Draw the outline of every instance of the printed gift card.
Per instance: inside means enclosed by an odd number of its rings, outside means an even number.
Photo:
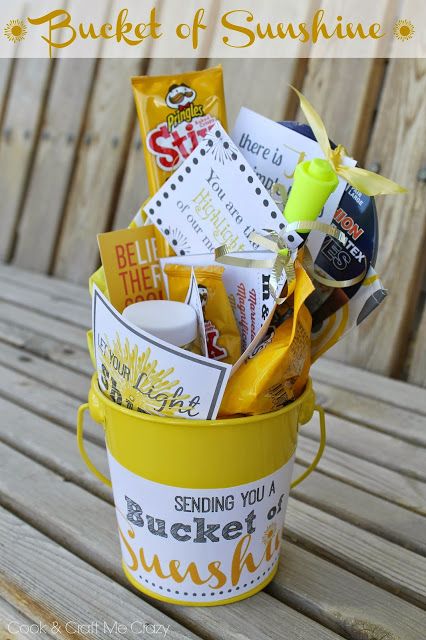
[[[102,262],[111,303],[121,313],[128,305],[138,302],[148,300],[163,299],[163,281],[158,259],[156,240],[153,225],[148,225],[143,227],[114,231],[97,235]]]
[[[92,320],[95,357],[100,388],[109,395],[112,400],[127,408],[153,415],[201,420],[216,418],[227,382],[232,368],[231,365],[208,359],[171,345],[157,338],[126,321],[113,307],[96,286],[94,285],[92,303]]]
[[[179,256],[201,253],[213,253],[216,247],[227,243],[231,251],[256,250],[259,246],[247,239],[253,230],[271,229],[278,231],[284,228],[283,216],[249,165],[219,123],[206,136],[190,156],[145,206],[144,210]]]
[[[293,182],[294,171],[298,163],[316,158],[325,158],[320,145],[315,141],[303,135],[246,108],[242,108],[237,118],[231,137],[266,189],[270,190],[274,183],[279,182],[289,189]],[[343,179],[339,178],[339,185],[329,198],[319,219],[326,224],[331,222],[347,184]],[[324,234],[317,232],[311,232],[307,243],[314,260],[317,256],[324,238]],[[352,167],[356,165],[356,161],[346,156],[344,164]]]

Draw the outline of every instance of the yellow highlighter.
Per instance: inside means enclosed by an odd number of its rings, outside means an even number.
[[[320,214],[328,198],[338,185],[338,178],[327,160],[317,158],[310,161],[306,161],[297,165],[294,174],[294,181],[283,213],[288,223],[306,221],[315,221]],[[297,231],[302,235],[309,233],[309,229],[301,229]]]

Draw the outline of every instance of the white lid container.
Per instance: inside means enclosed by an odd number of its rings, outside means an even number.
[[[189,344],[195,340],[197,336],[197,316],[195,310],[190,306],[184,303],[174,301],[156,300],[135,303],[125,308],[123,312],[123,317],[145,331],[175,346],[182,347]]]

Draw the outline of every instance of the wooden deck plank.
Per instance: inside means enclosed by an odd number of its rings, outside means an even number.
[[[346,453],[327,446],[318,467],[319,471],[368,492],[401,506],[421,514],[426,514],[425,502],[426,488],[425,483],[409,478],[391,470],[379,466]],[[305,436],[299,435],[297,451],[297,459],[305,465],[309,465],[316,453],[318,445]]]
[[[319,467],[322,472],[407,508],[420,513],[424,513],[424,501],[426,493],[426,484],[364,460],[360,460],[353,456],[328,446]],[[0,395],[34,411],[38,415],[56,421],[70,430],[74,430],[74,420],[77,402],[68,395],[24,374],[0,365]],[[297,453],[298,459],[308,465],[316,453],[317,445],[304,435],[302,429]],[[87,436],[90,440],[101,444],[103,440],[98,426],[88,420]]]
[[[82,346],[86,344],[86,331],[82,328],[69,324],[64,327],[64,322],[50,317],[45,316],[39,312],[30,310],[17,305],[2,301],[0,296],[0,317],[5,324],[13,325],[25,328],[29,326],[41,336],[51,337],[66,345],[71,345],[81,349]]]
[[[96,234],[105,231],[109,223],[117,186],[128,145],[131,124],[133,120],[133,102],[129,82],[129,77],[138,73],[141,67],[141,61],[133,59],[100,59],[83,138],[79,150],[76,171],[73,178],[66,206],[63,226],[53,270],[55,274],[75,282],[84,283],[99,262]]]
[[[66,631],[67,622],[73,621],[86,626],[86,633],[80,633],[78,637],[87,637],[89,625],[95,621],[100,621],[100,628],[91,627],[90,637],[102,639],[106,637],[103,627],[104,620],[110,627],[117,621],[126,630],[120,637],[134,639],[135,635],[129,628],[131,622],[142,619],[149,624],[162,624],[169,628],[167,636],[176,640],[196,640],[196,635],[149,604],[91,567],[51,540],[3,509],[0,509],[0,539],[4,551],[0,563],[0,582],[4,596],[10,604],[29,617],[36,616],[42,623],[52,625],[58,621],[58,631],[54,636],[68,640],[72,635]]]
[[[31,165],[33,150],[37,140],[40,121],[42,116],[45,92],[47,91],[53,61],[46,59],[20,59],[15,62],[14,75],[3,123],[3,130],[4,134],[0,148],[0,191],[2,195],[2,232],[0,236],[0,261],[7,261],[11,255],[15,239],[15,233],[20,214],[20,207],[23,196],[28,173]]]
[[[88,349],[84,350],[39,334],[29,329],[3,322],[0,318],[0,340],[4,343],[18,348],[30,355],[36,355],[48,361],[53,362],[67,368],[90,376],[93,372],[93,368],[89,356]]]
[[[7,398],[28,409],[35,414],[53,421],[69,430],[75,431],[76,409],[80,402],[71,396],[46,385],[36,380],[7,367],[0,365],[0,396]],[[87,439],[98,444],[103,444],[103,436],[102,427],[92,422],[88,416],[85,431]]]
[[[321,358],[312,366],[312,374],[314,378],[338,388],[344,389],[353,393],[355,397],[358,394],[372,398],[377,398],[391,405],[419,413],[421,415],[426,415],[426,391],[402,381],[393,379],[340,362],[335,362],[327,358]]]
[[[58,598],[56,580],[57,574],[52,565],[57,562],[59,573],[63,574],[62,582],[64,590],[69,594],[71,586],[79,587],[89,603],[92,619],[97,617],[93,602],[89,596],[95,586],[95,582],[102,574],[85,564],[86,561],[113,579],[101,578],[108,583],[101,588],[109,602],[119,591],[121,607],[127,609],[134,602],[138,603],[139,617],[133,619],[129,610],[121,614],[127,616],[127,621],[140,618],[142,612],[145,617],[164,617],[141,598],[123,590],[121,584],[127,585],[121,567],[119,546],[113,507],[88,494],[70,483],[63,483],[60,477],[29,461],[21,477],[22,482],[27,478],[29,493],[33,499],[31,504],[25,504],[19,498],[14,505],[14,511],[58,544],[48,541],[41,534],[18,521],[14,528],[25,529],[25,539],[15,534],[18,539],[13,542],[12,538],[16,517],[3,515],[0,527],[0,539],[9,552],[19,553],[21,559],[15,563],[16,577],[12,583],[12,589],[19,589],[25,593],[26,589],[35,587],[31,582],[22,584],[21,569],[24,557],[29,565],[28,574],[41,571],[35,588],[43,591],[43,601],[46,607],[49,600]],[[205,622],[209,621],[210,632],[209,637],[216,639],[229,638],[252,638],[253,628],[262,628],[265,636],[272,639],[291,640],[298,635],[307,640],[331,640],[338,637],[332,632],[268,595],[263,593],[238,604],[239,623],[234,607],[226,607],[221,612],[221,624],[217,625],[217,613],[208,608],[187,608],[155,603],[156,608],[166,611],[172,617],[184,624],[190,619],[192,628],[204,629]],[[6,506],[9,502],[11,493],[4,495],[5,484],[1,481],[2,486],[0,499]],[[14,564],[5,560],[0,567],[8,576]],[[60,519],[56,516],[66,497],[69,507]],[[81,513],[96,512],[96,526],[91,518],[81,518]],[[83,574],[87,582],[85,589],[79,579]],[[177,622],[169,620],[170,629],[178,627]],[[49,590],[43,581],[50,576],[51,580]],[[77,618],[82,621],[85,615],[82,611]],[[34,554],[36,539],[38,554]],[[9,536],[5,531],[7,524],[9,528]],[[75,555],[70,556],[69,549]],[[31,600],[37,599],[31,594]],[[188,632],[188,637],[195,637]]]
[[[305,612],[351,640],[420,640],[426,625],[426,617],[424,612],[341,568],[293,544],[287,540],[284,545],[277,576],[267,591],[279,599],[284,598],[292,603],[295,608],[304,607]]]
[[[312,506],[290,499],[286,516],[285,533],[292,540],[300,543],[306,548],[330,560],[372,582],[420,606],[424,606],[426,602],[426,586],[424,579],[426,568],[426,559],[416,554],[339,519]]]
[[[8,479],[13,475],[13,469],[18,465],[24,469],[18,486],[10,480],[0,484],[0,494],[5,505],[14,500],[15,511],[22,517],[60,543],[65,540],[67,545],[72,551],[83,559],[89,558],[95,566],[120,582],[124,581],[117,559],[118,550],[113,538],[113,509],[70,484],[64,486],[59,477],[33,462],[27,462],[23,465],[19,454],[12,452],[8,455]],[[290,584],[286,575],[285,566],[289,555],[296,552],[298,560],[298,570],[302,573],[306,558],[313,564],[320,562],[303,551],[295,549],[294,544],[289,547],[284,542],[282,570],[279,582],[271,591],[277,590],[286,602],[284,592]],[[290,589],[292,593],[292,598],[296,598],[302,610],[308,606],[312,612],[318,600],[315,591],[304,588],[299,592],[293,585]],[[411,612],[413,619],[414,629],[421,619],[416,609],[375,588],[380,602],[386,601]],[[365,593],[371,587],[359,580],[355,580],[359,587],[358,600],[364,601],[364,614],[371,624],[376,624],[376,618],[370,619]],[[80,522],[76,514],[82,512],[96,512],[96,540],[93,536],[94,525],[89,519]],[[59,522],[55,515],[59,505],[65,498],[71,507]],[[330,624],[329,616],[323,611],[323,624]],[[259,623],[264,623],[265,613],[259,619]],[[323,569],[329,564],[321,560]],[[256,603],[257,597],[248,601]],[[347,619],[347,626],[351,628],[351,623]]]
[[[5,280],[3,280],[0,292],[0,299],[24,307],[28,309],[35,310],[50,318],[62,320],[67,323],[89,329],[91,325],[91,315],[90,302],[86,306],[78,305],[65,299],[61,299],[56,293],[46,293],[29,288],[19,287]],[[90,300],[88,293],[88,301]]]
[[[32,289],[50,295],[55,294],[61,298],[85,306],[89,304],[88,288],[50,275],[42,274],[29,270],[25,270],[10,264],[0,264],[0,275],[1,279],[15,284],[20,289]]]
[[[3,640],[27,640],[32,631],[33,635],[38,633],[37,626],[40,622],[38,621],[27,617],[0,597],[0,638]],[[52,638],[55,637],[48,633],[46,628],[43,628],[42,632],[45,637]]]
[[[382,202],[378,202],[381,241],[376,269],[383,277],[384,284],[398,300],[398,304],[391,303],[385,311],[372,314],[359,328],[356,341],[344,340],[329,353],[331,357],[387,375],[400,376],[407,351],[412,321],[421,288],[421,280],[418,276],[422,273],[426,258],[424,247],[426,236],[426,227],[424,213],[424,202],[426,194],[426,184],[418,180],[417,176],[424,160],[423,146],[418,144],[418,140],[426,138],[426,105],[424,99],[426,87],[426,61],[422,59],[392,59],[389,64],[372,138],[367,157],[367,165],[378,162],[384,175],[392,177],[409,189],[409,193],[398,197],[388,197]],[[401,148],[410,149],[410,153],[401,153]]]
[[[424,516],[408,510],[377,496],[323,473],[314,473],[293,490],[291,495],[297,499],[388,540],[422,555],[426,555],[425,522]],[[304,468],[299,464],[295,464],[294,477],[298,476]]]
[[[314,379],[314,387],[318,403],[325,408],[327,412],[375,429],[380,432],[389,434],[407,442],[421,446],[426,446],[426,431],[424,426],[425,420],[424,416],[387,403],[378,399],[351,393],[344,389],[335,387],[330,384],[325,384]]]
[[[39,357],[29,353],[25,353],[22,349],[18,349],[4,343],[0,343],[0,363],[39,381],[81,401],[87,397],[88,389],[90,382],[90,378]]]
[[[381,466],[424,482],[426,481],[426,450],[422,447],[408,443],[392,436],[353,423],[347,420],[327,414],[327,444],[335,449],[348,453],[363,460],[369,461]],[[303,435],[318,442],[319,438],[318,429],[314,428],[315,417],[307,428],[303,430]]]
[[[63,59],[57,61],[48,98],[42,131],[37,147],[30,181],[25,200],[18,232],[17,244],[14,253],[13,262],[21,267],[46,273],[49,271],[61,224],[63,210],[72,173],[78,142],[83,124],[87,100],[89,95],[97,59]],[[34,238],[37,238],[37,251],[34,250]]]
[[[323,474],[315,473],[291,493],[294,497],[394,542],[404,547],[426,555],[426,542],[424,536],[425,521],[421,516]],[[53,423],[22,408],[15,403],[0,398],[0,411],[4,419],[0,424],[0,440],[34,460],[55,471],[76,484],[105,499],[111,501],[111,492],[94,478],[79,458],[75,443],[75,435],[71,431],[60,429]],[[94,463],[104,474],[108,475],[105,447],[87,442],[86,446]],[[304,468],[297,464],[293,476],[299,475]],[[19,430],[11,431],[10,424],[19,424]]]

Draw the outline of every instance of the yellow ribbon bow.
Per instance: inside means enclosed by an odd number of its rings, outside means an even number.
[[[346,149],[340,144],[332,151],[327,132],[324,124],[320,116],[307,98],[296,89],[292,87],[298,96],[300,101],[301,108],[312,130],[314,135],[322,150],[326,158],[337,175],[341,177],[359,191],[369,196],[403,193],[408,192],[405,188],[390,180],[373,172],[357,167],[348,167],[343,164],[343,157],[347,154]]]

